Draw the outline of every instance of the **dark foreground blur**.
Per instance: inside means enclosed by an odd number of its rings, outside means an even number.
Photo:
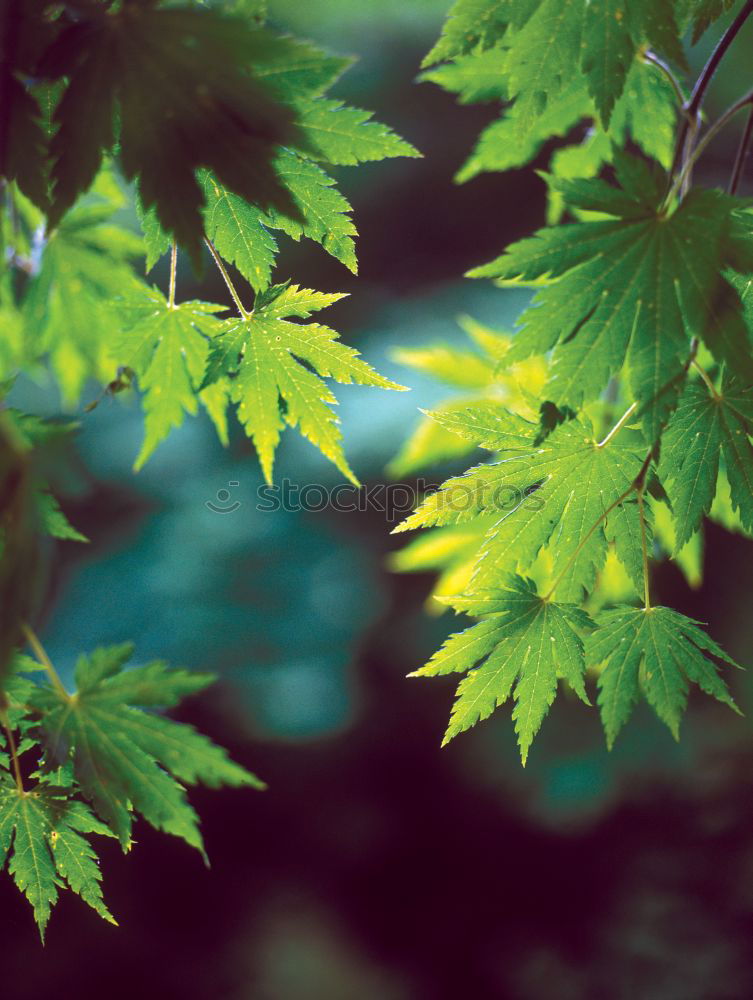
[[[44,633],[52,656],[65,672],[81,649],[133,637],[140,660],[156,657],[220,672],[223,682],[180,712],[269,782],[268,792],[201,792],[191,796],[203,818],[212,871],[188,848],[141,825],[131,857],[104,845],[105,893],[121,928],[106,926],[75,897],[62,899],[41,949],[27,904],[5,877],[0,880],[3,995],[20,1000],[60,997],[269,1000],[456,1000],[460,998],[721,1000],[753,996],[753,727],[716,704],[693,698],[679,746],[648,712],[639,711],[611,755],[606,752],[596,713],[562,697],[546,721],[524,772],[519,765],[508,711],[439,751],[453,685],[406,680],[454,625],[424,612],[429,577],[396,577],[384,569],[390,526],[379,513],[272,513],[255,511],[259,473],[250,446],[239,435],[225,454],[200,420],[191,421],[165,444],[137,478],[129,470],[142,432],[136,408],[108,402],[86,418],[66,487],[68,515],[93,541],[87,549],[61,545]],[[465,268],[490,257],[543,220],[543,186],[532,172],[481,178],[459,189],[450,180],[492,109],[458,108],[435,88],[411,83],[445,6],[434,0],[412,5],[357,3],[299,5],[289,0],[278,5],[280,20],[364,58],[341,84],[341,94],[374,109],[426,153],[426,160],[373,166],[346,183],[361,234],[359,282],[313,247],[292,249],[283,263],[302,284],[355,293],[328,317],[375,365],[416,388],[398,398],[365,389],[339,390],[350,459],[365,482],[385,481],[383,469],[422,407],[436,401],[441,390],[388,362],[388,348],[461,338],[454,316],[464,311],[497,326],[511,325],[521,299],[458,279]],[[705,586],[692,592],[673,568],[657,572],[659,599],[709,623],[711,633],[743,663],[750,663],[751,544],[713,529],[708,535]],[[291,439],[283,449],[279,477],[334,486],[338,478],[306,444]],[[218,515],[205,506],[232,481],[238,511]],[[752,681],[741,675],[735,690],[750,713]],[[28,387],[28,404],[56,408],[40,389]],[[222,288],[208,272],[202,291],[220,297]]]

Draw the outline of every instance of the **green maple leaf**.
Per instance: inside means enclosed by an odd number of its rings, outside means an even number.
[[[500,453],[501,461],[475,467],[463,476],[451,478],[425,500],[409,518],[394,530],[402,531],[424,525],[462,523],[483,514],[499,514],[481,550],[473,585],[480,587],[494,586],[500,572],[528,569],[543,546],[548,544],[559,566],[573,560],[566,577],[558,586],[558,593],[567,600],[581,599],[583,587],[590,588],[607,551],[603,523],[608,513],[629,490],[642,465],[645,449],[629,441],[624,445],[619,437],[603,445],[597,442],[587,418],[569,421],[554,429],[543,442],[537,444],[538,426],[504,411],[501,407],[490,404],[450,413],[434,414],[443,426],[489,450]]]
[[[699,623],[665,607],[654,607],[649,609],[619,608],[603,613],[598,619],[598,627],[586,639],[586,662],[591,669],[604,665],[598,680],[599,691],[598,702],[609,748],[613,745],[617,735],[629,717],[639,696],[643,695],[677,740],[681,717],[686,705],[689,683],[695,683],[706,693],[737,711],[736,706],[714,662],[714,658],[738,666],[700,627]]]
[[[669,80],[652,64],[646,63],[640,56],[635,58],[628,74],[623,93],[614,106],[607,133],[596,120],[580,144],[560,148],[553,153],[549,169],[554,178],[567,180],[597,176],[604,165],[612,160],[613,145],[624,146],[631,139],[649,158],[657,160],[666,170],[670,168],[674,153],[677,112],[677,99]],[[549,188],[549,208],[546,219],[551,224],[559,222],[565,208],[563,194],[553,183]],[[577,86],[581,91],[586,92],[582,80]],[[579,218],[579,209],[573,208],[573,214]],[[537,147],[531,150],[531,156],[537,151]]]
[[[578,223],[548,228],[510,247],[502,257],[469,273],[475,277],[493,277],[503,284],[545,284],[521,319],[523,328],[511,350],[510,360],[554,349],[552,375],[545,394],[556,403],[574,405],[596,397],[627,360],[634,397],[641,405],[647,438],[654,440],[674,405],[687,361],[689,336],[701,336],[718,359],[737,364],[746,357],[750,366],[750,349],[739,295],[725,277],[725,269],[750,266],[741,256],[737,214],[740,203],[719,192],[694,189],[669,216],[661,208],[663,183],[640,161],[620,155],[615,164],[622,187],[614,188],[598,179],[560,183],[569,205],[610,214],[613,220]]]
[[[400,156],[415,157],[421,156],[417,150],[382,123],[371,120],[373,113],[345,105],[341,101],[319,98],[311,101],[302,102],[297,105],[300,126],[308,137],[316,155],[334,165],[355,165],[362,162]]]
[[[433,82],[444,89],[457,94],[460,103],[473,103],[492,100],[503,100],[506,96],[506,89],[504,79],[506,56],[504,49],[496,47],[457,56],[449,62],[425,72],[418,78],[422,81]]]
[[[339,342],[337,333],[329,327],[313,323],[306,324],[291,322],[292,317],[303,319],[341,299],[342,295],[321,293],[293,285],[275,286],[257,298],[253,312],[242,318],[225,322],[213,344],[204,384],[209,387],[220,377],[232,374],[230,397],[238,406],[238,417],[255,444],[266,481],[271,482],[275,450],[285,423],[296,427],[353,482],[357,482],[344,456],[338,419],[330,407],[338,402],[322,378],[331,377],[343,384],[355,383],[393,389],[404,388],[379,374],[360,358],[356,350]]]
[[[586,99],[581,115],[591,117],[594,105],[605,130],[643,46],[649,45],[682,66],[686,65],[672,0],[635,0],[628,5],[620,0],[523,0],[517,3],[470,2],[457,4],[450,12],[441,40],[424,61],[424,65],[451,60],[423,76],[459,94],[463,102],[496,98],[515,100],[501,121],[486,132],[470,164],[461,173],[461,179],[480,169],[500,169],[489,165],[495,153],[510,166],[530,159],[538,145],[553,134],[564,134],[568,127],[567,116],[573,114],[573,99],[563,97],[575,87]],[[573,62],[584,76],[573,72]],[[504,148],[523,144],[522,150]]]
[[[506,586],[457,598],[447,598],[446,602],[456,609],[483,618],[478,624],[451,636],[425,666],[411,676],[431,676],[470,671],[460,684],[443,744],[487,717],[512,694],[516,702],[513,717],[524,766],[532,742],[555,697],[559,679],[566,679],[580,699],[588,704],[584,683],[585,666],[583,644],[575,629],[589,629],[592,624],[587,614],[573,605],[547,602],[538,597],[533,581],[511,576]]]
[[[692,44],[696,43],[712,23],[717,20],[734,6],[736,0],[685,0],[688,16],[692,21],[693,28],[692,37]]]
[[[277,177],[271,162],[279,145],[297,142],[293,113],[252,70],[280,60],[291,49],[287,42],[236,17],[192,7],[156,7],[150,3],[111,8],[91,7],[66,25],[43,59],[38,72],[49,78],[69,77],[69,83],[55,111],[56,132],[51,141],[53,190],[52,224],[56,224],[81,192],[89,186],[101,163],[102,154],[114,146],[116,110],[119,116],[121,165],[128,179],[136,178],[144,208],[154,206],[160,223],[198,261],[203,233],[200,211],[204,197],[194,174],[198,167],[210,167],[225,185],[248,200],[294,212],[289,195]]]
[[[603,123],[607,127],[615,104],[623,92],[631,64],[644,40],[682,66],[686,66],[674,13],[674,0],[637,0],[629,5],[620,0],[591,0],[585,8],[581,65],[587,79],[588,88]]]
[[[191,301],[172,306],[155,287],[148,295],[133,301],[138,320],[122,334],[115,348],[119,360],[137,373],[140,388],[144,392],[145,438],[133,468],[140,469],[157,446],[173,428],[182,425],[185,413],[195,414],[198,406],[197,393],[205,372],[209,349],[208,337],[219,328],[219,322],[212,314],[227,308],[221,305]]]
[[[112,362],[110,345],[121,329],[121,318],[114,301],[143,287],[130,263],[144,252],[142,242],[136,235],[113,224],[112,217],[126,202],[111,172],[105,170],[97,179],[89,195],[78,203],[47,238],[39,269],[26,288],[21,307],[25,325],[27,357],[32,361],[47,352],[66,405],[76,404],[86,381],[90,377],[109,381]]]
[[[607,518],[604,529],[607,540],[613,543],[617,557],[627,572],[637,592],[643,594],[645,580],[642,553],[642,532],[637,495],[627,499],[612,511]],[[653,508],[647,503],[643,503],[644,521],[643,529],[646,533],[647,548],[651,545],[653,538]]]
[[[112,829],[124,847],[130,846],[133,812],[140,813],[153,827],[180,837],[203,852],[203,846],[196,814],[186,800],[183,783],[264,787],[253,775],[227,758],[226,752],[189,726],[146,711],[142,708],[172,707],[183,697],[206,687],[214,678],[210,675],[172,669],[159,662],[124,670],[134,647],[127,644],[101,649],[79,659],[75,671],[76,690],[71,696],[52,688],[37,688],[28,699],[36,714],[40,738],[52,765],[72,763],[75,780],[102,820]]]
[[[753,424],[753,405],[750,388],[744,388],[729,378],[724,378],[720,392],[712,392],[699,381],[688,385],[663,437],[661,461],[659,471],[671,502],[676,526],[675,553],[679,551],[698,528],[704,515],[709,512],[716,492],[720,457],[724,458],[729,484],[732,509],[738,512],[743,528],[753,531],[753,449],[748,435]]]
[[[514,6],[507,0],[457,0],[451,8],[442,29],[441,37],[422,62],[422,66],[428,66],[473,52],[482,52],[501,41],[510,23],[519,23],[524,17],[523,8],[533,9],[538,0],[521,0]]]
[[[573,70],[573,54],[580,51],[585,7],[580,0],[542,0],[524,25],[507,40],[506,81],[510,98],[514,98],[517,106],[515,119],[522,131],[527,131],[544,110],[548,101],[557,95],[571,78]]]
[[[515,104],[504,112],[501,118],[487,126],[481,134],[471,155],[456,175],[456,182],[463,183],[486,171],[505,171],[522,166],[530,161],[551,137],[563,137],[590,112],[590,102],[582,80],[575,79],[549,100],[540,114],[523,126],[519,120],[519,107]],[[435,80],[445,85],[441,79]]]
[[[536,156],[544,144],[552,138],[566,136],[580,120],[589,119],[594,121],[581,145],[562,148],[553,153],[550,169],[556,177],[569,178],[595,176],[604,162],[612,158],[612,142],[623,146],[630,137],[649,156],[669,167],[673,155],[676,115],[676,97],[670,84],[656,68],[639,58],[632,58],[623,91],[612,110],[608,134],[594,116],[593,104],[584,77],[576,76],[569,80],[560,92],[550,97],[540,115],[522,125],[515,103],[505,109],[501,117],[483,130],[471,155],[455,177],[460,184],[485,171],[504,171],[523,166]],[[452,81],[436,70],[435,82],[452,91]],[[560,194],[552,188],[550,198],[557,198]]]
[[[477,555],[488,529],[492,527],[495,517],[491,515],[458,525],[444,526],[425,530],[401,549],[388,555],[388,564],[391,571],[403,573],[422,572],[435,572],[437,577],[427,604],[432,613],[444,612],[447,605],[436,603],[446,597],[460,593],[465,589]]]
[[[206,198],[204,216],[207,235],[223,258],[235,265],[257,293],[269,286],[277,249],[276,240],[267,227],[267,218],[259,207],[248,202],[223,186],[211,173],[205,172],[202,179]]]
[[[593,0],[586,6],[583,42],[582,66],[587,78],[588,88],[603,122],[608,124],[614,104],[622,92],[630,64],[635,54],[636,44],[631,34],[624,4],[619,0]]]
[[[160,225],[155,208],[145,209],[140,199],[137,195],[134,200],[136,212],[142,231],[146,256],[146,272],[149,273],[160,258],[170,249],[172,241],[169,235]]]
[[[75,529],[61,509],[55,496],[46,489],[41,488],[37,490],[35,497],[37,516],[42,530],[52,537],[64,540],[87,542],[87,538]]]
[[[317,242],[329,253],[342,263],[353,273],[357,273],[357,263],[353,238],[357,232],[350,215],[352,209],[346,198],[340,193],[331,177],[317,165],[288,150],[282,149],[275,159],[276,175],[285,186],[297,211],[293,213],[287,213],[271,207],[267,213],[267,224],[296,240],[304,236]]]
[[[335,56],[322,50],[305,40],[287,37],[283,39],[276,39],[276,43],[266,55],[263,61],[254,65],[254,76],[285,102],[291,102],[301,98],[319,96],[331,86],[353,62],[352,58]]]
[[[20,791],[6,774],[0,782],[0,869],[9,857],[8,869],[17,886],[30,902],[43,940],[51,910],[58,898],[59,888],[67,886],[107,921],[116,923],[102,899],[101,876],[96,855],[84,834],[94,833],[112,836],[109,830],[95,818],[84,804],[63,798],[53,790],[41,785],[26,791]]]

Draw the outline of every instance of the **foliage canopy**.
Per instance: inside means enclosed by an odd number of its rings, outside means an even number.
[[[226,445],[230,409],[253,444],[268,483],[284,426],[296,427],[351,482],[330,381],[399,391],[317,316],[343,296],[311,289],[275,272],[280,240],[311,240],[353,274],[358,270],[352,210],[330,170],[419,152],[385,125],[328,93],[350,61],[271,29],[259,0],[216,3],[163,0],[7,0],[0,14],[0,322],[0,860],[31,905],[42,936],[61,889],[69,888],[109,922],[93,836],[113,837],[128,851],[136,817],[205,851],[186,785],[263,787],[262,782],[203,735],[160,714],[210,684],[213,677],[153,663],[133,667],[131,644],[96,649],[77,660],[74,691],[67,691],[32,626],[44,597],[45,538],[87,541],[67,520],[50,488],[47,454],[75,425],[20,412],[7,400],[19,375],[53,378],[67,410],[80,409],[92,380],[112,395],[136,388],[144,414],[144,440],[133,467],[141,469],[172,430],[203,407]],[[585,705],[598,704],[609,748],[643,697],[676,738],[691,686],[737,710],[725,678],[735,661],[693,620],[651,601],[650,561],[670,557],[695,580],[705,517],[749,536],[753,530],[753,305],[753,209],[737,192],[752,130],[746,127],[726,192],[694,185],[694,168],[708,144],[753,98],[743,97],[716,122],[702,124],[704,92],[753,7],[751,0],[456,0],[421,75],[466,102],[496,102],[500,115],[483,132],[456,179],[538,163],[547,186],[547,225],[468,275],[535,291],[511,335],[465,320],[473,348],[402,349],[396,356],[410,368],[439,377],[460,394],[425,415],[390,467],[404,477],[436,461],[487,454],[424,500],[399,529],[423,532],[392,558],[396,569],[437,569],[436,598],[478,621],[450,637],[416,675],[462,674],[445,743],[511,700],[523,764],[562,681]],[[234,305],[179,299],[178,260],[218,268]],[[688,49],[711,27],[720,32],[717,46],[687,98]],[[166,294],[144,276],[169,253]]]

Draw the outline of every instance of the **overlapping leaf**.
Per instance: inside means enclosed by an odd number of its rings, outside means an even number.
[[[506,0],[455,0],[444,23],[440,39],[423,60],[423,65],[427,66],[473,52],[483,52],[501,41],[509,25],[524,23],[528,14],[539,0],[519,0],[515,5]]]
[[[219,329],[219,322],[212,314],[225,310],[225,306],[195,301],[184,302],[179,305],[170,304],[156,288],[149,295],[132,301],[137,319],[121,336],[115,348],[119,360],[135,371],[144,394],[145,438],[135,464],[136,469],[140,468],[173,427],[180,426],[186,413],[195,414],[198,406],[198,390],[204,376],[209,350],[208,337]]]
[[[225,752],[191,727],[142,710],[154,707],[170,707],[184,697],[209,685],[213,676],[166,668],[164,664],[157,662],[128,670],[123,667],[133,651],[130,643],[115,647],[103,648],[79,659],[75,669],[76,692],[69,696],[53,688],[39,687],[30,696],[30,704],[38,714],[38,730],[51,764],[64,765],[72,761],[75,780],[102,820],[115,832],[124,847],[130,846],[133,812],[141,814],[153,827],[178,836],[203,851],[196,813],[187,802],[182,783],[261,787],[257,779],[243,768],[229,760]]]
[[[252,72],[254,67],[280,61],[291,48],[288,42],[239,19],[196,7],[157,7],[149,3],[122,8],[92,7],[69,23],[42,59],[40,74],[53,78],[67,76],[71,80],[55,112],[56,132],[50,145],[54,160],[52,221],[56,223],[96,175],[103,153],[113,146],[115,111],[119,110],[121,163],[128,179],[137,178],[144,208],[154,206],[161,224],[198,260],[202,233],[200,210],[204,198],[194,173],[198,167],[209,167],[228,188],[250,201],[294,212],[290,198],[271,164],[278,145],[297,141],[293,112]]]
[[[738,513],[744,529],[753,530],[753,451],[749,436],[753,420],[753,392],[726,377],[719,392],[711,391],[699,381],[688,384],[663,438],[660,472],[670,498],[676,526],[675,552],[680,550],[698,528],[704,515],[708,513],[716,492],[720,458],[724,460],[729,483],[731,506]]]
[[[0,776],[0,870],[8,860],[8,871],[33,908],[34,916],[43,939],[52,908],[57,901],[60,888],[67,887],[77,894],[102,917],[111,923],[115,923],[102,898],[101,875],[97,857],[85,834],[112,835],[106,826],[99,822],[83,803],[68,800],[41,784],[26,791],[19,791],[7,774]]]
[[[661,208],[663,183],[639,161],[621,155],[616,164],[621,187],[617,189],[597,180],[565,182],[562,186],[569,204],[610,214],[614,219],[550,227],[510,247],[502,257],[469,273],[476,277],[494,277],[503,283],[546,284],[522,318],[523,329],[511,351],[511,358],[545,352],[554,347],[552,377],[546,392],[554,402],[576,406],[598,395],[611,377],[628,361],[631,388],[642,409],[647,437],[654,440],[676,401],[692,335],[701,337],[719,360],[750,360],[750,349],[739,295],[724,275],[727,267],[750,267],[741,257],[737,201],[718,192],[694,189],[670,215]]]
[[[498,589],[478,592],[466,598],[448,598],[447,602],[457,610],[482,618],[479,623],[450,637],[436,654],[413,676],[434,676],[468,671],[468,676],[460,683],[444,743],[486,718],[512,695],[516,703],[513,714],[522,760],[525,765],[531,744],[555,697],[559,679],[565,679],[583,702],[588,703],[584,682],[584,653],[579,631],[588,630],[592,624],[588,616],[574,605],[553,603],[540,599],[532,581],[513,576]]]
[[[720,676],[714,658],[736,667],[735,662],[699,627],[699,623],[665,607],[648,608],[618,608],[600,615],[597,628],[586,639],[586,660],[589,667],[603,667],[599,677],[599,705],[608,743],[611,747],[641,694],[677,739],[680,721],[686,705],[689,684],[695,683],[706,693],[732,708],[737,709],[724,681]]]
[[[335,331],[321,324],[291,322],[291,318],[305,319],[343,297],[288,285],[275,286],[258,298],[253,312],[241,319],[225,321],[214,341],[204,384],[209,387],[219,378],[232,374],[231,398],[238,406],[238,417],[255,444],[266,480],[271,483],[275,450],[285,423],[296,427],[353,482],[357,482],[345,459],[338,419],[330,407],[337,401],[322,378],[331,377],[342,383],[353,383],[395,389],[403,387],[380,375],[358,356],[358,352],[340,342]]]
[[[398,349],[392,352],[393,359],[422,374],[431,376],[464,394],[452,398],[438,407],[439,412],[454,413],[492,400],[503,401],[506,408],[528,418],[535,418],[539,394],[546,380],[547,366],[541,358],[527,359],[516,364],[507,364],[503,361],[513,341],[509,335],[493,330],[466,316],[459,321],[477,350],[467,350],[444,344],[438,344],[416,349]],[[394,477],[403,477],[443,461],[471,453],[476,446],[474,442],[456,433],[428,415],[424,415],[387,468]]]
[[[711,24],[734,6],[736,0],[684,0],[684,6],[693,26],[692,41],[694,45]]]
[[[346,106],[340,101],[322,98],[301,102],[297,106],[300,125],[316,156],[334,165],[354,165],[363,162],[403,156],[416,157],[420,155],[417,150],[382,123],[372,120],[372,113],[358,108]]]
[[[450,59],[449,65],[429,74],[429,78],[460,93],[465,101],[501,95],[516,102],[509,121],[520,137],[530,131],[542,114],[572,81],[574,63],[583,74],[591,99],[603,124],[607,127],[615,104],[623,92],[630,68],[642,46],[648,44],[679,65],[686,65],[672,0],[637,0],[628,5],[616,0],[520,0],[516,3],[472,0],[458,3],[450,12],[442,37],[423,62],[427,66]],[[496,83],[484,81],[486,67],[499,66]]]
[[[102,171],[89,195],[76,206],[53,232],[45,235],[41,217],[36,219],[37,241],[32,253],[33,277],[26,288],[21,307],[25,326],[27,359],[31,363],[47,353],[67,405],[77,404],[86,380],[93,377],[107,383],[112,367],[111,344],[122,328],[122,315],[115,307],[116,300],[143,287],[132,269],[132,262],[144,253],[142,242],[135,234],[114,224],[111,218],[126,202],[111,172]]]
[[[558,594],[566,600],[581,599],[582,589],[590,587],[607,551],[603,524],[609,511],[628,496],[645,456],[645,447],[619,437],[601,446],[585,418],[569,421],[556,428],[543,442],[536,444],[538,426],[491,405],[459,413],[436,415],[442,425],[502,456],[497,463],[476,466],[463,476],[450,479],[426,499],[396,531],[427,525],[462,523],[481,514],[497,513],[498,519],[487,535],[474,580],[474,586],[493,587],[500,573],[528,569],[543,546],[549,544],[558,566],[570,565],[566,578],[558,587]]]
[[[275,237],[270,230],[279,230],[297,241],[304,236],[318,243],[352,272],[358,272],[354,238],[358,234],[351,216],[352,206],[336,187],[333,179],[317,164],[289,150],[280,150],[275,159],[275,167],[280,180],[286,187],[297,209],[298,215],[272,210],[267,212],[235,195],[208,172],[201,174],[206,195],[205,223],[207,234],[223,257],[235,264],[256,291],[264,290],[269,286],[277,248]]]

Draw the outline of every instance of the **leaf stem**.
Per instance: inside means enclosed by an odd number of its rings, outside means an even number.
[[[701,367],[695,359],[691,363],[693,368],[697,371],[708,390],[714,400],[719,400],[720,396],[707,372]]]
[[[634,401],[631,405],[607,434],[602,441],[598,442],[597,447],[602,448],[614,437],[630,418],[637,408],[637,403]]]
[[[667,63],[650,50],[643,51],[643,61],[653,65],[660,70],[670,83],[675,94],[680,108],[684,110],[686,102],[686,97],[678,80]]]
[[[169,286],[168,307],[171,310],[175,308],[176,278],[177,270],[177,242],[173,240],[171,252]]]
[[[753,102],[752,102],[745,128],[739,144],[733,168],[728,187],[728,192],[731,196],[736,194],[740,183],[753,134]]]
[[[238,310],[243,319],[249,319],[252,313],[246,310],[243,305],[226,268],[222,260],[211,241],[205,237],[205,242],[222,276]]]
[[[644,483],[642,482],[637,491],[638,507],[639,516],[641,531],[641,540],[644,581],[644,603],[646,611],[650,610],[649,567],[647,544],[646,521],[644,503]]]
[[[36,634],[30,626],[24,621],[21,626],[22,631],[29,645],[33,651],[36,657],[47,673],[55,690],[64,700],[69,701],[71,697],[66,690],[58,673]]]
[[[4,706],[0,711],[0,720],[6,735],[10,755],[17,789],[20,795],[25,794],[16,745],[6,708]]]

